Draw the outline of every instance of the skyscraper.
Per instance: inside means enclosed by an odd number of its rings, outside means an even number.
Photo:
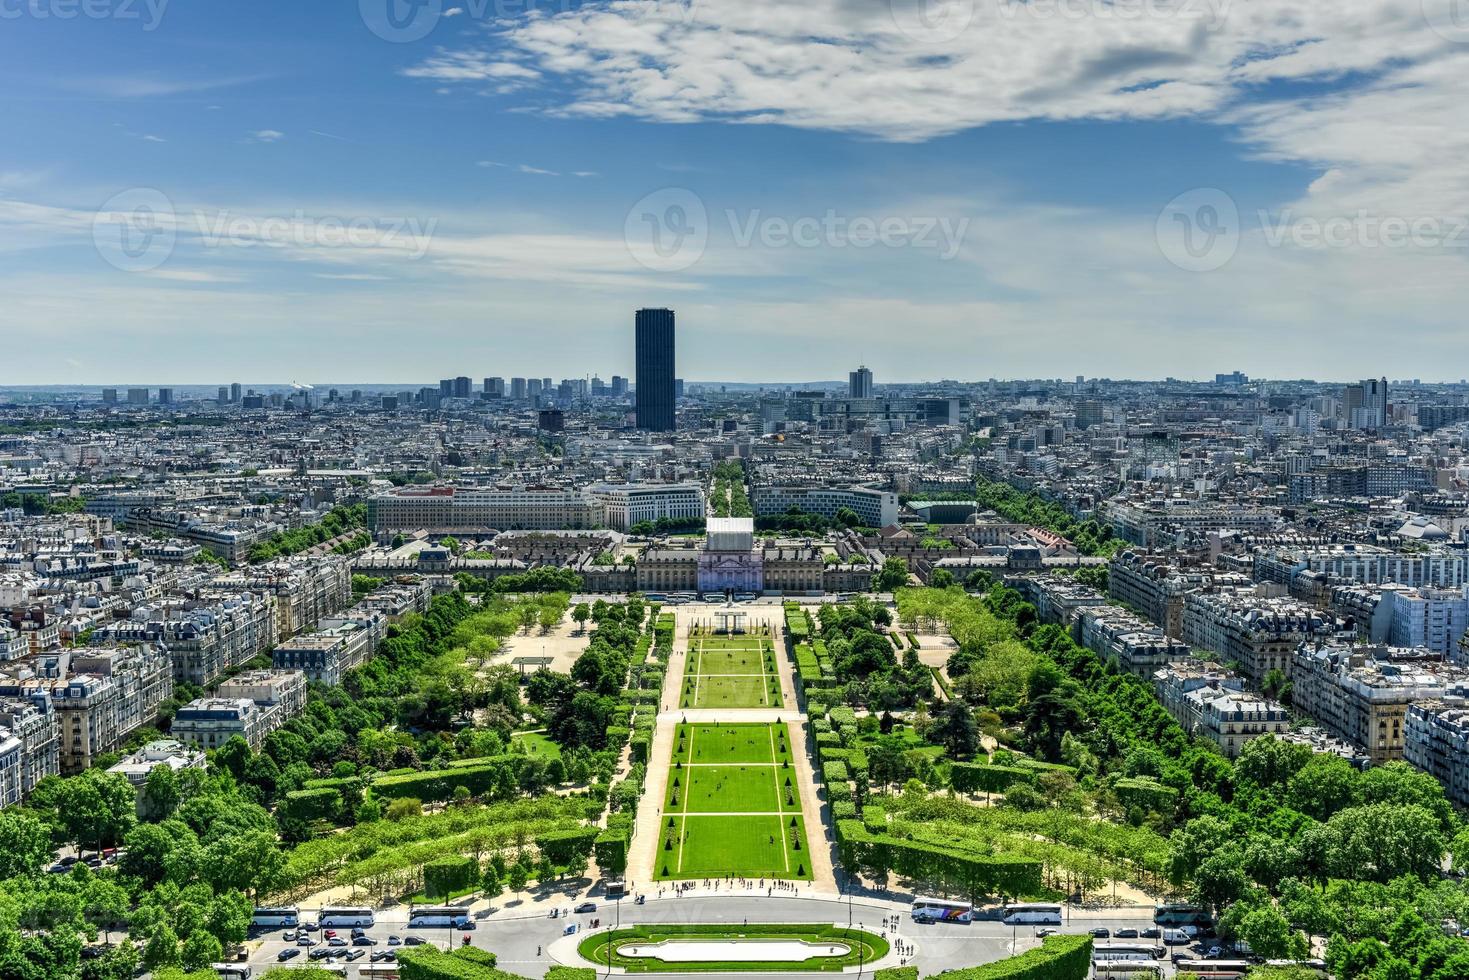
[[[675,313],[669,309],[640,309],[635,314],[635,402],[636,424],[639,429],[655,431],[673,431],[675,427]]]
[[[870,369],[862,366],[855,371],[849,373],[849,397],[856,399],[865,399],[873,397],[873,375]]]
[[[511,398],[515,400],[524,400],[527,396],[527,382],[525,378],[521,377],[511,378]]]
[[[612,397],[622,397],[626,395],[628,388],[626,377],[614,375],[611,381],[611,390],[610,392]]]
[[[459,376],[454,379],[452,389],[454,398],[464,399],[468,399],[472,397],[473,385],[471,378],[464,376]]]
[[[241,400],[242,396],[242,392],[240,383],[232,383],[230,386],[230,402],[238,404]]]

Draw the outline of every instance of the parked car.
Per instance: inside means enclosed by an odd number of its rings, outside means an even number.
[[[390,935],[387,939],[387,944],[390,946],[396,946],[400,945],[402,941],[400,937],[396,935]]]
[[[352,949],[343,954],[343,959],[349,962],[352,962],[366,955],[364,950],[360,949]]]
[[[331,938],[337,936],[337,931],[334,929],[325,929],[322,934],[325,938]]]
[[[392,950],[380,950],[372,953],[369,958],[372,963],[396,960],[396,952]]]
[[[347,940],[337,936],[332,936],[327,939],[327,944],[331,947],[344,947],[348,945]]]
[[[1037,938],[1045,938],[1059,934],[1059,930],[1051,928],[1045,928],[1037,931],[1036,934]]]
[[[300,948],[285,948],[278,953],[278,962],[284,962],[294,958],[300,955]]]
[[[1148,927],[1141,930],[1139,934],[1140,938],[1147,938],[1154,939],[1161,938],[1162,934],[1162,930],[1158,927]]]
[[[1113,937],[1120,939],[1126,939],[1139,938],[1139,933],[1137,929],[1131,928],[1124,928],[1116,930]]]
[[[589,913],[597,911],[597,907],[596,903],[588,901],[575,906],[574,911],[579,914]]]
[[[315,945],[315,941],[310,935],[302,934],[298,936],[296,941],[298,946],[309,947]]]
[[[352,943],[355,946],[373,946],[377,945],[377,941],[364,935],[360,935],[353,938]]]
[[[289,943],[295,943],[297,936],[296,930],[288,930],[282,933],[282,941]]]
[[[1091,930],[1090,933],[1094,938],[1110,938],[1110,932],[1107,927],[1098,927]]]
[[[403,942],[404,945],[409,946],[416,946],[424,944],[425,940],[417,936],[408,936]]]

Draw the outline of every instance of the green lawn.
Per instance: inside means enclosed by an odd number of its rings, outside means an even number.
[[[888,954],[890,947],[885,939],[871,933],[835,925],[758,923],[739,925],[645,925],[591,934],[578,945],[578,952],[586,961],[623,968],[629,972],[747,972],[836,971],[847,967],[873,963]],[[797,940],[819,946],[823,943],[834,943],[846,948],[842,955],[815,957],[797,961],[727,962],[686,963],[669,962],[650,956],[621,956],[618,952],[626,943],[642,944],[679,940],[726,940],[730,939]]]
[[[677,740],[671,762],[725,764],[782,762],[789,759],[789,744],[785,724],[734,723],[730,724],[681,724],[677,726]]]
[[[760,707],[781,707],[782,703],[778,679],[773,676],[767,677],[703,676],[696,684],[686,685],[680,706],[686,708],[730,709]]]
[[[706,650],[774,649],[772,643],[768,640],[757,637],[723,636],[696,637],[694,641]]]
[[[728,650],[704,650],[696,657],[696,672],[704,675],[757,674],[771,672],[765,657],[759,650],[732,651]]]
[[[689,656],[680,694],[680,706],[686,708],[755,708],[783,706],[779,676],[772,663],[773,654],[767,654],[758,644],[748,640],[705,638],[697,641]]]
[[[665,818],[661,830],[664,837],[656,858],[658,879],[685,879],[736,875],[788,879],[811,879],[811,871],[803,819],[798,814],[774,815],[709,816],[698,814]]]
[[[559,745],[542,733],[536,732],[525,732],[512,735],[512,743],[517,743],[524,746],[528,755],[546,760],[561,758],[561,749]]]
[[[800,811],[794,769],[785,769],[765,764],[727,766],[694,765],[673,772],[670,782],[666,810],[670,813],[774,812],[780,810]],[[796,802],[787,805],[787,789]]]

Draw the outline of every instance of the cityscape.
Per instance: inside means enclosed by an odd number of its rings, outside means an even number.
[[[1465,119],[1469,15],[1456,0],[843,0],[802,5],[674,0],[172,4],[167,0],[28,0],[0,8],[13,141],[0,158],[0,710],[0,980],[609,980],[613,975],[964,980],[1469,980],[1469,370]]]

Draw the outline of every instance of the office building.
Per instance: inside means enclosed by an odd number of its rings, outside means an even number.
[[[471,378],[464,376],[460,376],[453,379],[452,386],[452,398],[468,399],[472,397],[473,391],[473,386]]]
[[[606,526],[623,532],[640,523],[661,520],[684,521],[697,520],[705,516],[705,506],[702,486],[695,483],[673,484],[612,485],[602,484],[591,486],[587,492],[600,506]]]
[[[849,397],[855,399],[868,399],[873,397],[873,374],[870,369],[863,366],[849,373]]]
[[[487,399],[503,399],[506,394],[505,380],[501,377],[488,377],[484,379],[484,391],[483,396]]]
[[[102,390],[101,396],[103,404],[117,404],[118,400],[118,389],[114,388],[107,388]]]
[[[514,400],[526,400],[528,388],[527,379],[521,377],[511,378],[510,397]]]
[[[132,388],[128,390],[128,404],[132,406],[145,406],[149,404],[150,396],[150,391],[146,388]]]
[[[237,404],[241,401],[242,395],[242,387],[240,383],[232,383],[230,386],[230,401]]]
[[[174,393],[172,388],[160,388],[158,391],[158,405],[171,405],[174,400]]]
[[[675,312],[670,309],[639,309],[635,318],[635,411],[637,428],[652,431],[672,431],[676,428],[675,355]]]

